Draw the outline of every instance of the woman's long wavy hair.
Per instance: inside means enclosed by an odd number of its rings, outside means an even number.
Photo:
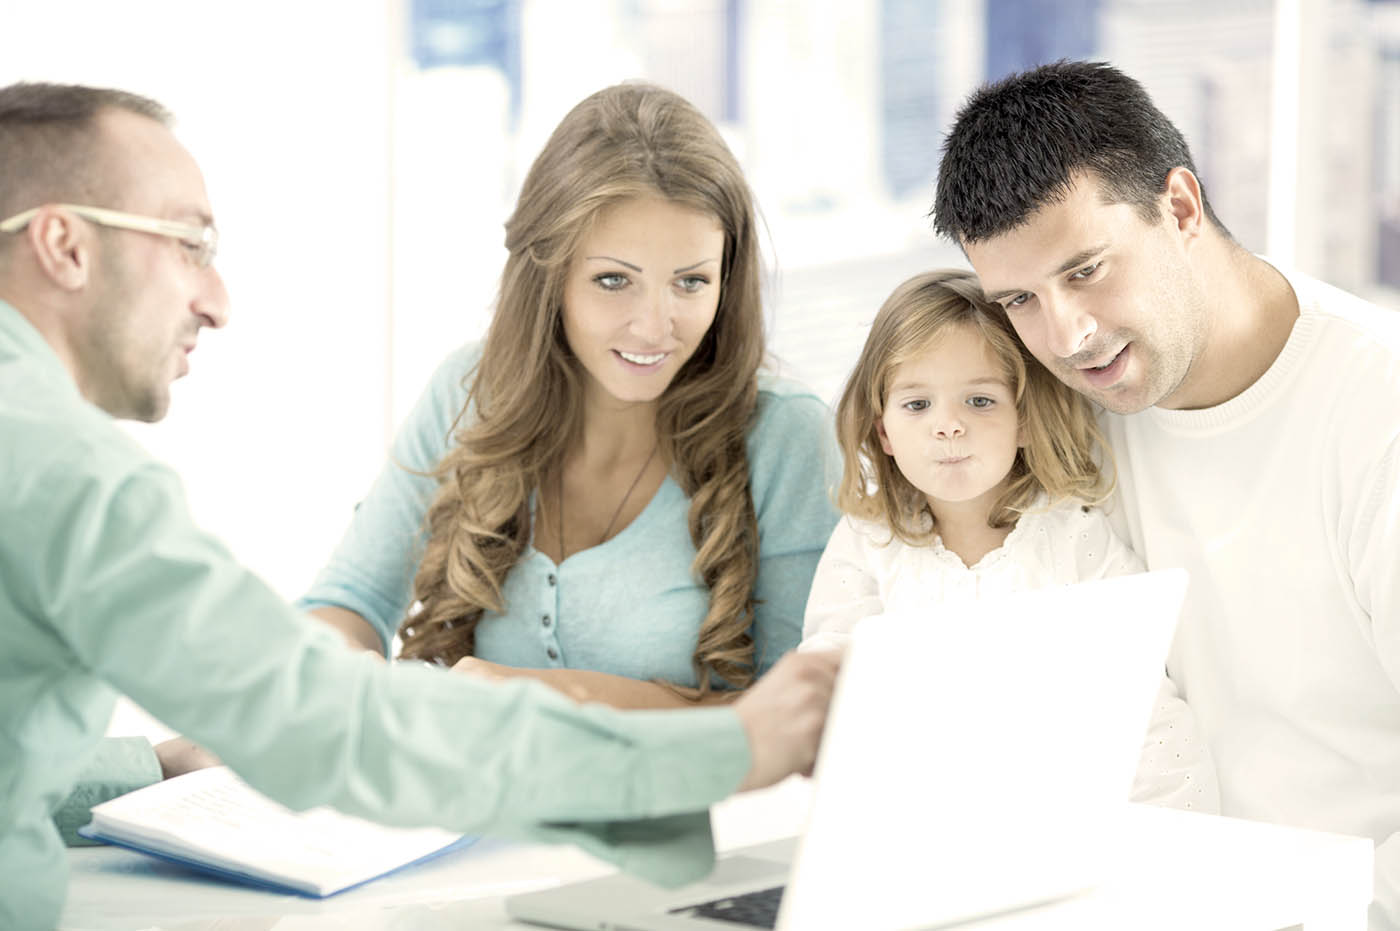
[[[709,603],[692,657],[700,695],[719,682],[742,688],[754,678],[754,645],[750,634],[758,560],[758,528],[749,487],[746,435],[757,404],[756,372],[765,357],[758,240],[752,196],[738,164],[709,120],[684,99],[660,87],[630,82],[599,91],[578,104],[561,122],[530,169],[506,229],[507,258],[492,321],[455,430],[454,442],[435,472],[441,485],[426,518],[428,540],[414,582],[418,608],[402,623],[403,656],[451,663],[474,652],[474,632],[484,610],[503,611],[503,583],[531,539],[529,499],[581,435],[585,373],[566,342],[561,319],[564,285],[579,242],[604,210],[632,197],[658,196],[717,218],[725,233],[719,302],[713,325],[658,401],[656,424],[660,448],[674,478],[690,499],[689,534],[697,551],[692,571],[709,588]]]
[[[1007,486],[990,509],[988,523],[995,528],[1012,525],[1043,491],[1053,504],[1073,496],[1091,504],[1104,500],[1113,485],[1101,470],[1096,454],[1109,455],[1089,403],[1044,368],[1019,342],[1002,306],[985,300],[978,280],[971,272],[949,269],[922,273],[900,284],[880,308],[837,408],[837,434],[845,462],[837,502],[843,513],[886,524],[897,538],[911,545],[927,544],[938,531],[924,494],[903,475],[893,457],[883,452],[877,428],[884,411],[893,374],[898,365],[929,352],[952,326],[975,326],[1000,362],[1015,399],[1023,444],[1017,453]]]

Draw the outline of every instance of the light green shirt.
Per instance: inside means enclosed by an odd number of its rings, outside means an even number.
[[[67,797],[53,812],[53,819],[66,846],[95,846],[101,843],[82,837],[76,830],[91,821],[91,808],[116,797],[158,782],[163,778],[161,764],[151,743],[144,737],[104,738],[89,757],[82,771],[77,775],[72,790]]]
[[[738,717],[728,708],[624,713],[598,705],[579,706],[535,682],[488,683],[417,664],[390,664],[347,648],[335,633],[298,613],[191,521],[178,479],[80,395],[58,358],[24,317],[0,301],[0,715],[0,928],[48,928],[57,921],[66,882],[66,854],[51,816],[98,745],[119,690],[177,730],[211,749],[253,786],[296,809],[325,804],[388,823],[571,841],[660,882],[694,879],[713,861],[706,808],[736,788],[750,761]]]

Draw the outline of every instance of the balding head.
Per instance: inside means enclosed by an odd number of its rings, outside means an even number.
[[[146,97],[114,89],[42,83],[16,83],[0,89],[0,173],[0,220],[45,202],[116,204],[121,179],[113,177],[98,118],[106,111],[123,111],[169,126],[173,117],[164,106]],[[0,256],[14,244],[12,237],[0,237]]]

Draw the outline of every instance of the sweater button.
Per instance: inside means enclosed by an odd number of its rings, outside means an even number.
[[[558,660],[558,653],[556,649],[552,647],[547,649],[547,656],[552,660]]]
[[[549,614],[543,614],[541,620],[542,626],[548,628],[551,624],[551,618]]]

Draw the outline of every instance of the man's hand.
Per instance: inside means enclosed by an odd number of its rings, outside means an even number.
[[[738,789],[744,791],[770,785],[793,773],[809,773],[814,764],[842,654],[832,651],[787,654],[734,704],[749,741],[752,766]]]
[[[156,744],[154,750],[161,767],[163,780],[207,767],[221,765],[221,761],[213,754],[186,738],[178,737]]]

